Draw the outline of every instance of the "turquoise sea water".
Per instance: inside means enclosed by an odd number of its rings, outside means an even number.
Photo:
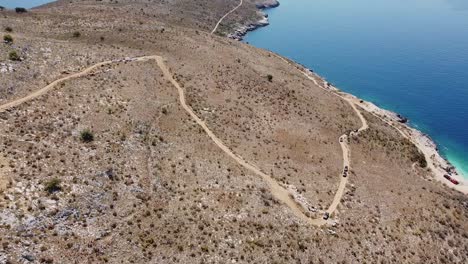
[[[0,0],[0,6],[1,6],[12,9],[16,7],[20,7],[29,8],[36,7],[38,6],[47,3],[55,1],[53,0]]]
[[[255,46],[268,49],[290,58],[312,69],[342,90],[375,103],[379,106],[399,113],[409,118],[413,126],[428,134],[438,145],[441,153],[468,179],[468,0],[286,0],[282,0],[280,7],[268,10],[271,25],[252,32],[246,36],[245,41]]]

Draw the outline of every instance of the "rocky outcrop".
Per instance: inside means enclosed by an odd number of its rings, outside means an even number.
[[[276,0],[263,0],[258,2],[256,1],[255,3],[256,7],[260,9],[274,8],[279,6],[281,4]]]
[[[247,33],[256,29],[262,27],[269,25],[268,16],[267,14],[261,11],[259,11],[259,15],[263,18],[258,21],[245,25],[238,26],[235,31],[229,34],[228,35],[229,38],[241,41]],[[258,9],[265,9],[278,7],[281,4],[276,0],[261,0],[257,1],[253,1]]]
[[[398,122],[402,123],[406,123],[408,122],[408,118],[405,117],[399,114],[397,114]]]
[[[254,23],[249,24],[244,26],[240,26],[233,32],[229,34],[228,35],[229,38],[241,41],[247,33],[256,29],[262,27],[269,25],[269,23],[267,15],[262,13],[263,17],[262,19]]]

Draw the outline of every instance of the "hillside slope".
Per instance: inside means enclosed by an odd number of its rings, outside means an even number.
[[[432,180],[431,172],[414,162],[421,158],[416,147],[388,125],[356,106],[370,127],[349,138],[350,164],[347,184],[338,208],[321,227],[303,219],[320,219],[332,202],[342,178],[344,157],[339,137],[363,126],[361,120],[349,103],[323,88],[319,77],[307,78],[294,65],[272,53],[235,41],[209,34],[211,29],[222,15],[236,5],[237,1],[126,1],[60,1],[24,14],[2,11],[0,17],[1,33],[13,36],[13,43],[0,46],[0,106],[0,263],[20,263],[32,260],[49,263],[333,263],[421,263],[467,263],[468,201],[466,196]],[[264,178],[228,154],[183,106],[177,85],[183,90],[187,106],[232,153],[269,177]],[[254,2],[249,2],[243,10],[225,23],[243,23],[244,14],[257,14]],[[53,83],[52,87],[41,95],[22,102],[21,99]],[[295,199],[299,207],[306,204],[311,207],[297,210],[281,199]],[[288,197],[278,196],[270,181],[290,193]],[[137,59],[146,56],[161,56],[167,69],[153,59]],[[7,55],[15,49],[22,61],[10,61]],[[11,107],[1,107],[15,101],[23,103]],[[92,66],[107,61],[104,66]]]

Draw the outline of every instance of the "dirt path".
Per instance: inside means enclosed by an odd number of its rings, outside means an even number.
[[[153,56],[146,56],[144,57],[140,57],[132,59],[106,61],[98,63],[87,68],[80,72],[74,74],[68,75],[60,79],[54,81],[46,86],[23,97],[12,101],[2,105],[0,105],[0,113],[4,112],[9,109],[36,98],[48,92],[54,88],[58,84],[63,82],[74,78],[78,78],[84,76],[88,74],[92,71],[102,66],[125,61],[142,61],[150,59],[154,59]]]
[[[243,167],[262,177],[268,185],[273,196],[280,201],[289,207],[296,216],[304,221],[313,225],[320,226],[328,223],[330,220],[325,220],[321,217],[313,219],[306,215],[306,211],[293,197],[287,186],[283,186],[270,176],[264,173],[258,168],[244,160],[243,158],[237,155],[222,142],[208,127],[205,122],[198,117],[186,102],[184,91],[178,83],[173,77],[166,65],[162,57],[154,55],[155,56],[146,56],[121,60],[116,60],[101,62],[89,67],[82,71],[57,80],[46,86],[22,98],[14,100],[6,104],[0,105],[0,113],[5,111],[11,108],[38,97],[53,89],[58,84],[71,79],[81,77],[102,66],[114,63],[134,61],[140,61],[155,60],[163,73],[164,77],[177,89],[180,103],[184,109],[199,126],[201,126],[210,138],[219,148]],[[343,196],[348,179],[348,177],[344,177],[340,174],[341,180],[333,201],[329,208],[325,211],[331,215],[335,212]],[[347,141],[347,135],[342,135],[339,140],[343,153],[343,168],[350,165],[350,156],[349,147]],[[367,129],[367,122],[351,100],[347,100],[360,118],[363,124],[359,131]],[[323,89],[312,77],[307,76]]]
[[[0,113],[45,94],[55,88],[55,86],[63,82],[74,78],[78,78],[86,75],[98,68],[105,65],[126,61],[140,61],[155,60],[162,71],[166,79],[171,82],[174,87],[176,87],[179,94],[179,101],[186,112],[195,120],[197,124],[201,126],[214,143],[229,156],[242,166],[263,178],[268,185],[273,196],[280,201],[288,206],[297,217],[309,223],[317,225],[318,223],[306,216],[304,211],[300,205],[292,198],[288,189],[282,186],[274,179],[232,152],[207,126],[193,111],[187,104],[186,101],[184,92],[180,85],[175,81],[165,63],[163,58],[159,56],[143,56],[143,57],[121,60],[117,60],[101,62],[89,67],[82,71],[57,80],[42,88],[22,98],[17,99],[2,105],[0,105]]]
[[[217,23],[211,33],[212,34],[214,34],[221,23],[226,17],[235,11],[242,6],[243,2],[243,0],[240,0],[240,2],[235,8],[231,10],[222,17]]]
[[[252,172],[262,177],[268,185],[273,196],[288,206],[298,218],[312,223],[312,219],[306,216],[301,207],[297,204],[295,200],[291,198],[290,193],[287,189],[283,187],[275,180],[270,176],[262,172],[261,170],[245,161],[243,158],[235,154],[209,129],[205,122],[200,119],[186,103],[184,91],[178,83],[173,77],[169,70],[166,66],[162,57],[157,57],[156,60],[166,79],[170,81],[177,90],[179,94],[179,101],[186,112],[195,120],[197,124],[203,128],[203,129],[216,145],[239,164]]]
[[[289,61],[282,57],[274,53],[270,53],[295,68],[299,71],[308,79],[314,82],[314,84],[323,90],[340,98],[348,102],[355,112],[363,125],[355,132],[350,133],[356,136],[361,132],[369,128],[367,121],[362,114],[358,109],[355,102],[350,98],[346,97],[334,92],[319,84],[316,79],[311,76],[307,72],[302,70],[298,68]],[[342,199],[349,176],[345,177],[340,173],[340,183],[337,191],[331,204],[326,212],[331,215],[335,212]],[[340,137],[340,145],[342,149],[343,153],[343,169],[346,165],[350,170],[350,162],[351,158],[349,144],[348,146],[347,139],[348,135],[345,134]],[[314,220],[320,225],[324,225],[327,221],[320,219]]]

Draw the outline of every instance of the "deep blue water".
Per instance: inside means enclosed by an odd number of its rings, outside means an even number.
[[[290,58],[312,69],[342,90],[373,102],[379,106],[399,113],[409,118],[413,126],[430,135],[438,145],[441,152],[467,179],[468,175],[468,0],[282,0],[280,7],[268,10],[271,25],[249,33],[244,40],[255,46],[268,49]]]
[[[1,6],[12,9],[16,7],[20,7],[29,8],[36,7],[38,6],[47,3],[55,1],[53,0],[0,0],[0,6]]]

